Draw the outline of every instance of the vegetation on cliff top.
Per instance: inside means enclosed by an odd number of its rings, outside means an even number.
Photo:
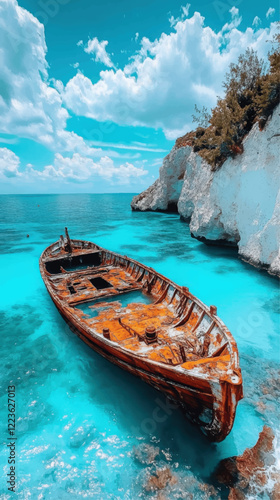
[[[223,85],[225,90],[225,98],[219,98],[216,106],[210,115],[205,107],[200,110],[195,106],[196,115],[192,118],[200,125],[196,130],[187,134],[176,141],[176,147],[189,145],[212,166],[213,171],[219,168],[227,158],[243,152],[242,140],[250,131],[254,123],[258,121],[261,130],[279,102],[280,86],[280,33],[275,38],[276,48],[269,56],[269,69],[267,70],[264,61],[259,59],[256,53],[251,49],[247,49],[245,53],[239,57],[237,64],[231,64]]]

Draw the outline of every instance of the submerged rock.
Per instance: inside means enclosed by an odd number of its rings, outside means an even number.
[[[160,451],[159,447],[156,447],[152,445],[145,443],[143,443],[136,447],[133,447],[133,455],[136,460],[142,464],[152,464],[159,455]]]
[[[217,479],[220,483],[224,484],[230,488],[229,500],[242,500],[251,495],[255,495],[258,490],[263,490],[264,486],[272,479],[275,485],[271,489],[271,499],[276,494],[279,487],[279,482],[277,485],[277,471],[271,471],[271,467],[275,465],[274,433],[270,427],[264,426],[254,447],[250,449],[246,449],[241,456],[236,456],[222,460],[219,464],[216,470],[215,475]]]
[[[173,498],[177,498],[183,500],[193,500],[197,499],[204,500],[221,500],[219,492],[214,486],[209,484],[200,482],[190,470],[186,471],[183,473],[178,471],[174,473],[171,467],[163,463],[156,468],[150,468],[146,470],[144,485],[144,498],[147,498],[147,493],[154,495],[156,495],[151,497],[155,500],[165,500]]]
[[[96,435],[96,429],[93,425],[89,424],[82,424],[84,425],[76,429],[76,431],[71,435],[69,444],[71,448],[78,448],[83,447],[90,442],[91,442]]]
[[[244,152],[233,158],[228,158],[219,170],[213,171],[208,163],[188,145],[177,143],[164,161],[159,173],[159,179],[149,188],[139,195],[134,197],[131,205],[133,210],[168,211],[176,205],[181,216],[190,223],[190,229],[192,236],[206,243],[237,245],[240,256],[251,264],[265,268],[272,274],[280,275],[279,232],[280,207],[279,144],[280,135],[278,132],[280,105],[261,132],[257,122],[243,142]]]
[[[171,470],[167,467],[161,469],[157,469],[155,475],[150,475],[150,476],[145,486],[145,490],[147,491],[151,491],[162,490],[168,485],[173,485],[177,483],[177,479]]]

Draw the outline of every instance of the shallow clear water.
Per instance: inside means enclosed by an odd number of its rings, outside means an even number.
[[[153,301],[151,297],[145,294],[140,291],[134,291],[132,292],[124,293],[115,297],[110,297],[106,298],[106,303],[110,303],[119,302],[122,308],[126,307],[131,303],[138,303],[149,304]],[[104,302],[104,298],[101,298],[94,301],[84,303],[76,307],[79,309],[85,314],[91,317],[97,317],[100,312],[106,310],[111,306],[98,306],[99,302]]]
[[[216,486],[212,473],[220,458],[242,453],[246,447],[254,445],[264,422],[276,429],[279,416],[278,388],[276,380],[279,375],[279,307],[278,284],[276,280],[239,260],[235,251],[224,248],[211,248],[191,238],[186,224],[173,214],[135,213],[130,210],[131,195],[33,195],[31,196],[0,196],[1,238],[0,243],[1,295],[0,309],[1,325],[1,359],[0,373],[1,395],[0,416],[1,436],[7,436],[7,386],[16,385],[17,451],[17,498],[56,499],[73,498],[118,499],[157,498],[145,490],[146,479],[156,466],[168,465],[179,481],[165,493],[167,498],[188,498],[191,491],[195,499],[206,498],[201,488],[204,482]],[[59,238],[67,224],[71,237],[91,240],[104,247],[131,256],[185,286],[208,305],[216,304],[220,316],[231,330],[238,344],[244,381],[244,399],[239,404],[233,430],[224,442],[212,445],[183,416],[179,410],[166,406],[165,398],[141,381],[120,370],[92,351],[71,332],[50,300],[39,273],[38,258],[45,247]],[[145,443],[151,445],[156,457],[150,464],[144,448]],[[4,478],[2,476],[0,493],[9,498]],[[6,449],[0,459],[6,473],[8,453]],[[218,494],[225,498],[226,491]]]

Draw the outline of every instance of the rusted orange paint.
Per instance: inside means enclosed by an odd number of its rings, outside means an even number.
[[[228,330],[218,317],[214,306],[210,309],[192,295],[186,287],[180,287],[155,271],[131,259],[103,249],[92,243],[61,237],[59,241],[47,248],[40,257],[40,268],[42,276],[52,299],[60,312],[73,330],[92,348],[114,363],[141,378],[181,404],[192,420],[198,424],[211,440],[222,441],[232,428],[237,403],[242,397],[242,380],[236,343]],[[110,303],[110,297],[119,297],[123,294],[137,289],[149,295],[152,300],[152,304],[132,303],[123,308],[119,300]],[[151,343],[145,342],[145,330],[151,326],[156,327],[156,340]],[[89,302],[91,310],[97,313],[95,317],[88,317],[76,306]],[[71,270],[72,263],[89,258],[89,266],[82,269]],[[109,288],[103,288],[89,280],[97,278],[107,282]]]

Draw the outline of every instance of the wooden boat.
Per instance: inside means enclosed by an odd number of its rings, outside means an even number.
[[[242,380],[237,347],[232,335],[217,315],[217,309],[214,305],[209,308],[191,294],[188,288],[179,286],[154,270],[132,259],[104,249],[90,242],[70,239],[66,227],[66,235],[46,249],[40,257],[40,271],[50,296],[61,314],[74,332],[93,349],[115,364],[140,378],[162,392],[169,398],[182,406],[187,416],[213,441],[222,441],[229,433],[233,425],[237,403],[242,397]]]

